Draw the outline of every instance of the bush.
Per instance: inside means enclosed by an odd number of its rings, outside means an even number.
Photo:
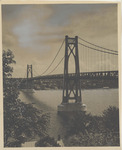
[[[91,132],[86,134],[80,133],[78,135],[74,135],[70,137],[69,138],[67,142],[67,146],[119,146],[119,135],[117,134],[116,133],[113,137],[113,134],[109,133],[101,133]]]
[[[103,111],[103,116],[102,114],[103,121],[103,125],[105,129],[106,130],[114,132],[119,132],[119,109],[117,107],[113,106],[109,106],[106,110]]]
[[[35,146],[38,147],[54,147],[52,146],[56,147],[59,147],[59,143],[58,145],[54,138],[48,136],[44,136],[46,137],[40,138],[41,139],[37,142],[36,142]]]

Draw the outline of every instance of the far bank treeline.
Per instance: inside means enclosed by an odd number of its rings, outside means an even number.
[[[3,92],[4,114],[4,146],[7,147],[21,147],[21,144],[31,139],[33,139],[37,136],[41,139],[37,142],[35,146],[42,147],[50,147],[54,146],[55,147],[59,146],[54,138],[49,136],[48,133],[48,129],[50,122],[50,114],[48,113],[44,113],[43,111],[36,108],[31,104],[26,104],[19,99],[19,82],[17,81],[8,80],[12,75],[13,69],[11,65],[16,63],[15,59],[14,61],[14,56],[11,50],[6,50],[8,51],[3,50]],[[105,145],[112,146],[119,146],[120,139],[119,138],[119,109],[113,106],[110,106],[109,108],[104,111],[102,116],[93,116],[84,112],[75,113],[70,117],[66,115],[64,116],[60,116],[63,118],[64,122],[63,127],[64,125],[64,130],[66,130],[66,135],[63,139],[65,146],[107,146]]]

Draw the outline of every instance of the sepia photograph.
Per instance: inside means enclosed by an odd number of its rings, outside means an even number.
[[[120,79],[119,73],[120,69],[119,64],[119,58],[120,52],[118,44],[118,15],[119,3],[115,2],[101,3],[43,3],[19,4],[15,3],[9,4],[1,4],[2,39],[2,69],[3,91],[3,138],[4,148],[25,147],[23,148],[36,147],[69,147],[73,148],[84,147],[120,147],[120,93],[120,87],[119,83]]]

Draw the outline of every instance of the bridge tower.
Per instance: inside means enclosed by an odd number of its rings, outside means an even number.
[[[63,97],[61,105],[58,106],[58,112],[63,111],[84,111],[86,108],[85,104],[82,104],[81,90],[80,75],[79,61],[78,46],[78,36],[76,36],[73,38],[66,36],[65,37],[65,52],[64,69],[64,77],[63,93]],[[75,68],[75,76],[73,76],[69,75],[69,59],[72,54],[74,58]]]
[[[27,80],[29,77],[29,72],[31,76],[30,75],[31,79],[33,76],[32,65],[28,65],[27,63]]]
[[[26,87],[28,89],[32,89],[33,85],[33,81],[30,79],[34,76],[33,75],[32,65],[28,65],[27,63],[27,80],[26,84],[27,82]]]

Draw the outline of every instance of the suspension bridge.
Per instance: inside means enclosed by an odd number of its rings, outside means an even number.
[[[57,108],[61,111],[68,110],[81,110],[83,105],[82,104],[81,88],[85,85],[87,87],[89,83],[91,88],[97,84],[99,83],[103,86],[107,85],[107,87],[110,86],[110,87],[119,85],[118,84],[118,51],[99,46],[83,39],[83,38],[76,36],[73,38],[66,36],[65,37],[65,38],[61,44],[61,45],[54,58],[50,63],[48,67],[39,75],[34,75],[34,69],[32,65],[27,65],[27,77],[25,78],[15,78],[11,80],[18,80],[20,83],[20,88],[29,89],[31,89],[35,87],[35,85],[41,87],[41,84],[45,81],[46,84],[52,83],[62,84],[63,93],[63,97],[61,105]],[[55,64],[56,59],[57,59],[61,52],[61,51],[64,44],[65,42],[65,53],[59,61],[59,62]],[[60,67],[63,61],[64,62],[63,73],[58,74],[54,74],[55,70],[60,68]],[[51,69],[52,66],[56,66],[55,67]],[[88,81],[91,79],[90,84]],[[80,59],[79,56],[79,52],[80,54]],[[97,87],[99,87],[98,84]],[[69,103],[72,102],[71,104]],[[60,83],[59,82],[60,79]]]

